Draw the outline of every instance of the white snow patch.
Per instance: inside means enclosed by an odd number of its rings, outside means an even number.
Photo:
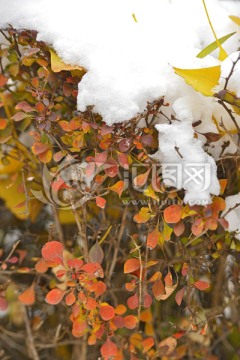
[[[213,158],[202,150],[201,140],[194,138],[194,132],[190,122],[184,121],[186,122],[175,122],[171,124],[159,124],[155,126],[159,132],[159,150],[153,157],[160,162],[168,165],[170,164],[180,166],[174,176],[177,180],[170,184],[173,185],[178,189],[184,188],[186,190],[184,200],[184,202],[188,203],[191,205],[203,203],[210,203],[211,199],[210,194],[217,195],[219,194],[219,183],[216,174],[216,165]],[[167,173],[163,171],[163,179],[166,185],[169,185],[169,177]],[[195,173],[199,173],[199,176],[195,177]],[[192,179],[188,172],[193,175]]]

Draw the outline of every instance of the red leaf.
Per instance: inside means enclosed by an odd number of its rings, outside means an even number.
[[[22,101],[18,103],[15,107],[16,110],[22,110],[27,113],[31,112],[35,109],[32,107],[31,107],[27,101]]]
[[[73,291],[71,291],[66,297],[65,299],[66,305],[70,306],[74,304],[76,300],[76,298]]]
[[[147,238],[147,242],[146,244],[150,249],[154,249],[156,246],[158,242],[159,236],[159,232],[157,228],[155,229],[150,233],[149,234]]]
[[[130,258],[132,259],[129,259],[125,262],[124,267],[124,273],[131,273],[139,269],[140,267],[140,263],[139,259],[135,258]]]
[[[113,126],[104,125],[101,129],[100,132],[101,135],[104,136],[108,134],[112,133],[113,129]]]
[[[67,185],[61,177],[59,177],[59,178],[52,182],[51,183],[51,189],[52,187],[53,191],[58,192],[59,190],[66,189],[71,189],[71,187]]]
[[[189,266],[187,263],[184,263],[182,267],[181,273],[184,277],[185,276],[188,274]]]
[[[105,172],[108,176],[112,178],[116,176],[118,172],[118,165],[116,161],[113,158],[109,158],[111,159],[108,159],[106,163],[104,168]]]
[[[144,295],[144,299],[143,304],[144,308],[149,308],[152,304],[153,299],[152,298],[149,294],[145,294],[147,295]]]
[[[8,303],[6,299],[1,296],[0,297],[0,311],[4,311],[7,310],[8,306]]]
[[[94,276],[103,278],[104,275],[103,270],[100,264],[96,263],[88,263],[84,265],[83,265],[81,269],[83,271],[89,274],[94,275]]]
[[[130,139],[122,139],[119,143],[119,150],[122,152],[126,152],[130,147],[132,143],[132,140]]]
[[[66,270],[59,270],[56,272],[56,276],[59,280],[60,279],[66,274]]]
[[[199,290],[203,291],[204,290],[208,289],[210,286],[208,282],[200,280],[197,281],[192,285]]]
[[[42,255],[45,260],[54,262],[58,264],[62,264],[63,262],[63,246],[60,242],[56,241],[52,241],[45,244],[42,249]]]
[[[134,293],[134,295],[128,298],[127,303],[127,304],[129,308],[130,309],[132,310],[137,308],[139,304],[139,298],[136,293],[135,295]]]
[[[178,306],[180,306],[182,302],[185,291],[185,287],[184,287],[178,291],[175,296],[175,300]]]
[[[76,259],[69,259],[67,262],[68,266],[71,268],[78,270],[82,267],[84,263],[83,264],[83,260],[75,258]]]
[[[61,290],[56,288],[57,289],[50,290],[45,299],[46,302],[52,305],[56,305],[56,304],[60,303],[64,296],[66,292],[66,291]]]
[[[27,115],[23,112],[17,112],[14,116],[13,115],[11,119],[15,121],[20,121],[27,117]]]
[[[126,328],[130,329],[134,329],[137,325],[138,321],[136,316],[132,315],[128,315],[124,317],[124,324]]]
[[[121,166],[125,169],[129,169],[129,163],[127,155],[123,153],[119,153],[118,155],[118,159],[120,166]]]
[[[101,354],[104,359],[108,360],[117,355],[117,348],[116,344],[111,341],[110,338],[107,338],[107,340],[102,346],[100,350]]]
[[[33,305],[35,301],[35,295],[34,288],[34,284],[33,284],[28,288],[23,292],[23,293],[19,295],[18,299],[25,305]]]
[[[97,198],[96,196],[96,202],[97,206],[103,209],[104,209],[106,204],[106,200],[102,197],[98,196]]]
[[[181,236],[183,233],[185,229],[185,225],[183,221],[181,219],[181,221],[177,223],[174,227],[174,232],[176,236]]]
[[[164,210],[164,220],[168,223],[176,223],[180,221],[182,214],[182,205],[172,205],[170,206]]]
[[[115,316],[115,311],[113,307],[106,303],[102,303],[100,304],[100,308],[99,310],[101,318],[105,321],[107,321],[111,319]]]
[[[121,316],[115,316],[112,321],[113,321],[114,325],[118,328],[123,328],[124,326],[124,318]]]
[[[106,163],[108,153],[106,152],[108,151],[103,151],[105,152],[99,153],[99,154],[95,156],[95,162],[97,166],[100,166]]]

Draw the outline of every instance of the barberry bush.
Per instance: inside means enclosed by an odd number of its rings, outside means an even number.
[[[165,185],[153,154],[158,150],[158,133],[153,124],[160,113],[170,122],[177,121],[168,111],[169,105],[163,97],[147,104],[145,111],[129,121],[110,126],[90,107],[84,112],[76,112],[77,85],[87,70],[65,64],[49,46],[37,40],[35,31],[18,31],[10,27],[1,33],[5,40],[0,49],[0,156],[1,238],[0,255],[0,322],[0,359],[41,359],[120,360],[231,359],[236,360],[240,357],[239,298],[239,242],[234,231],[228,231],[225,197],[239,192],[239,154],[221,156],[217,163],[221,189],[220,195],[212,197],[212,204],[191,206],[183,203],[184,192]],[[233,110],[239,109],[238,97],[224,93],[214,95],[235,121]],[[220,139],[224,134],[207,133],[206,148]],[[234,136],[239,135],[237,126]],[[222,143],[225,148],[230,144]]]

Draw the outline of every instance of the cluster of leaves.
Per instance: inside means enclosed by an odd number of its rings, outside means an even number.
[[[240,248],[234,234],[227,231],[228,225],[222,214],[225,208],[224,195],[236,192],[235,178],[239,176],[234,165],[229,181],[221,178],[221,195],[208,206],[190,206],[182,204],[183,192],[166,189],[154,161],[149,155],[155,152],[158,146],[154,122],[159,113],[171,122],[176,121],[173,113],[169,118],[165,110],[169,105],[161,98],[147,105],[145,112],[126,122],[108,127],[90,106],[84,113],[76,112],[77,85],[85,73],[85,69],[64,64],[54,51],[36,39],[36,33],[31,31],[18,31],[10,28],[2,33],[6,43],[0,47],[0,147],[0,176],[0,197],[5,201],[5,205],[15,216],[15,221],[22,230],[22,238],[32,241],[17,241],[12,248],[3,242],[0,251],[1,269],[0,308],[5,317],[6,335],[14,338],[15,326],[20,327],[20,336],[17,340],[15,358],[22,356],[39,359],[47,343],[48,357],[62,359],[70,356],[83,359],[125,359],[138,360],[199,358],[210,359],[233,358],[240,345],[236,338],[239,334],[237,319],[223,316],[225,309],[231,306],[233,314],[238,308],[238,275],[240,270],[237,260]],[[202,72],[174,70],[197,90],[212,96],[212,87],[220,73],[217,66],[202,89],[202,78],[206,78],[206,69]],[[74,162],[84,164],[84,172],[69,178],[65,176]],[[224,262],[231,255],[232,270],[225,271]],[[226,346],[218,341],[223,328],[226,333]],[[18,340],[26,337],[26,349],[22,349]],[[217,140],[209,132],[206,145]],[[9,351],[0,336],[5,354]],[[49,180],[45,175],[46,167],[51,175]],[[51,222],[50,228],[46,228],[46,220]],[[221,101],[227,104],[226,93]],[[223,160],[218,168],[225,169]],[[42,198],[33,196],[41,192]],[[67,205],[65,211],[59,204]]]

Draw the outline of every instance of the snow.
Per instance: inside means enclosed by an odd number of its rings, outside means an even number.
[[[212,182],[210,188],[197,196],[208,200],[211,194],[217,194],[219,187],[216,176],[216,166],[213,159],[202,150],[205,138],[199,135],[199,140],[195,139],[191,123],[200,120],[199,132],[219,132],[212,120],[213,115],[219,123],[222,119],[222,109],[215,99],[205,97],[186,84],[183,79],[174,73],[173,66],[181,68],[197,68],[214,66],[220,64],[217,51],[203,59],[195,58],[203,48],[214,40],[201,0],[71,0],[67,2],[62,0],[21,0],[0,0],[0,27],[5,28],[10,24],[17,28],[26,28],[38,31],[38,39],[52,46],[66,63],[85,67],[88,71],[79,84],[77,107],[79,111],[84,111],[88,105],[94,105],[94,111],[102,115],[104,121],[109,125],[131,119],[145,109],[147,102],[163,96],[170,105],[167,111],[174,114],[180,123],[167,125],[165,118],[159,116],[157,128],[159,132],[160,147],[159,158],[162,162],[179,160],[173,149],[175,144],[179,144],[184,155],[183,164],[187,161],[194,162],[197,154],[198,162],[205,162],[211,164]],[[224,44],[224,49],[230,54],[237,50],[240,36],[239,27],[229,19],[228,15],[239,15],[240,10],[238,4],[233,1],[208,0],[206,4],[218,38],[234,31],[238,32]],[[185,201],[196,200],[195,189],[187,187]],[[239,75],[239,66],[231,84],[238,95],[240,90],[236,80]],[[232,128],[233,124],[226,112],[223,120],[226,128]],[[222,66],[223,76],[229,71],[230,57]],[[217,152],[213,148],[213,155]],[[161,144],[163,138],[165,143]]]
[[[236,237],[239,241],[240,239],[240,193],[238,193],[238,194],[226,197],[225,199],[226,205],[226,207],[222,215],[228,222],[229,224],[228,231],[232,232],[236,232]],[[227,214],[226,216],[224,215]]]
[[[212,157],[207,154],[202,148],[201,141],[195,138],[194,137],[194,131],[190,121],[183,122],[176,122],[172,124],[159,124],[155,126],[159,132],[159,149],[158,153],[154,155],[154,158],[167,165],[171,164],[181,166],[176,175],[176,181],[174,181],[172,185],[179,189],[183,188],[186,190],[184,200],[185,203],[189,203],[190,205],[201,204],[206,204],[211,202],[210,193],[217,195],[219,194],[219,183],[216,174],[216,165]],[[188,173],[193,174],[198,173],[201,168],[201,176],[194,177],[190,182]],[[163,180],[167,185],[169,177],[167,173],[163,172]],[[179,176],[181,177],[180,182],[178,182]]]

